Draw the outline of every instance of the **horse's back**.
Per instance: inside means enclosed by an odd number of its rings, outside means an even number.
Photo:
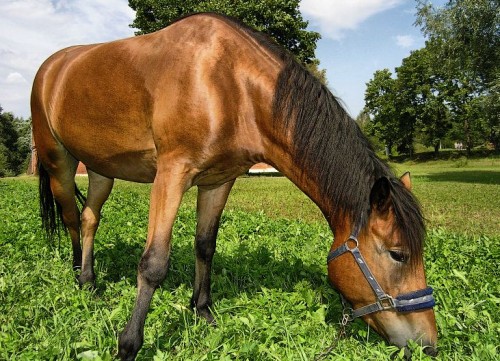
[[[272,78],[265,77],[270,71],[263,71],[264,67],[277,66],[276,60],[255,51],[256,43],[229,22],[214,15],[198,15],[183,19],[156,33],[107,43],[69,48],[56,53],[44,63],[35,80],[33,100],[34,113],[39,112],[46,118],[52,133],[72,155],[97,172],[107,176],[140,181],[152,181],[156,172],[158,154],[183,154],[184,160],[200,171],[210,167],[221,154],[209,154],[214,148],[230,150],[236,147],[235,143],[243,139],[258,146],[254,117],[267,115],[257,114],[251,97],[258,97],[257,101],[269,101]],[[251,131],[243,137],[240,133],[242,121],[253,121]],[[265,87],[252,95],[252,84],[258,77]],[[231,162],[243,161],[231,158]],[[262,64],[257,61],[251,57],[257,57]]]

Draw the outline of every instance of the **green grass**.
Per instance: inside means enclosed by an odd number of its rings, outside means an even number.
[[[312,360],[331,345],[338,331],[341,306],[338,297],[326,281],[325,258],[331,242],[331,234],[316,207],[284,178],[251,178],[238,179],[223,217],[213,271],[213,310],[219,326],[213,329],[188,309],[194,274],[193,238],[195,226],[194,202],[197,194],[192,190],[186,195],[175,226],[171,267],[167,279],[155,294],[146,324],[144,346],[138,356],[140,360]],[[72,273],[69,242],[64,238],[60,244],[48,244],[43,238],[38,217],[36,180],[32,178],[0,179],[0,360],[66,360],[81,359],[110,360],[116,352],[118,335],[130,315],[135,297],[136,271],[146,235],[150,186],[118,181],[105,208],[96,244],[97,291],[79,290]],[[500,306],[499,264],[500,260],[500,183],[498,159],[468,161],[458,166],[452,161],[395,165],[399,173],[410,170],[414,176],[414,190],[421,200],[429,225],[425,258],[429,283],[434,287],[437,300],[436,312],[439,332],[439,360],[494,360],[499,358]],[[386,344],[360,321],[355,321],[348,337],[340,341],[326,359],[373,360],[389,360],[396,349]],[[414,359],[430,359],[416,346]],[[78,184],[85,189],[85,178],[79,178]]]
[[[399,175],[408,170],[412,174],[414,182],[414,191],[421,203],[430,228],[443,227],[450,231],[471,236],[481,234],[493,236],[500,234],[500,157],[487,158],[468,160],[464,157],[453,160],[443,161],[431,161],[423,163],[416,162],[392,165]]]

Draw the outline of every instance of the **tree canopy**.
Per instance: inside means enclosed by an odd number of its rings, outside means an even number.
[[[489,87],[492,82],[498,82],[500,61],[500,2],[496,0],[450,0],[443,8],[437,8],[427,1],[418,0],[416,24],[420,26],[423,32],[429,39],[433,45],[433,49],[439,56],[441,60],[441,65],[451,72],[461,72],[475,82],[484,87]]]
[[[421,26],[422,31],[429,39],[427,46],[436,56],[435,68],[445,75],[449,83],[449,90],[447,100],[457,120],[454,130],[455,136],[463,137],[469,150],[480,138],[485,139],[498,149],[500,144],[500,2],[496,0],[450,0],[443,8],[436,8],[426,1],[418,0],[416,24]]]
[[[300,0],[129,0],[129,5],[136,13],[136,17],[132,24],[135,28],[139,29],[136,34],[143,34],[153,32],[165,27],[183,15],[199,12],[216,12],[234,17],[248,25],[266,33],[291,52],[303,65],[319,63],[315,57],[316,42],[320,39],[320,33],[306,30],[308,22],[304,21],[299,10]]]
[[[0,105],[0,177],[17,175],[26,170],[27,161],[30,151],[30,140],[31,134],[30,121],[27,121],[21,118],[16,118],[12,113],[4,112]]]
[[[496,0],[450,0],[443,8],[436,8],[426,1],[418,0],[416,25],[420,25],[427,38],[425,47],[410,54],[396,70],[394,77],[388,70],[377,71],[367,85],[365,94],[366,110],[371,116],[371,124],[366,128],[389,147],[395,144],[402,153],[411,153],[412,145],[416,137],[423,145],[432,146],[437,153],[440,142],[446,138],[464,142],[466,148],[470,151],[473,146],[483,144],[491,144],[498,150],[500,141],[500,3]]]

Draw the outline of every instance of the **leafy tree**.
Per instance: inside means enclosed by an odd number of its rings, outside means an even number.
[[[320,33],[305,30],[309,22],[304,21],[299,10],[300,0],[129,0],[129,5],[137,14],[132,26],[140,30],[135,34],[143,34],[156,31],[168,25],[181,16],[197,12],[217,12],[238,18],[246,24],[266,33],[276,40],[280,44],[292,52],[302,64],[310,64],[316,62],[315,55],[316,43],[320,38]]]
[[[495,82],[489,89],[488,93],[478,98],[477,103],[480,110],[479,112],[482,116],[482,121],[484,122],[486,131],[486,136],[489,141],[493,145],[496,150],[500,149],[500,74]]]
[[[418,0],[418,11],[416,24],[421,26],[424,33],[437,45],[436,49],[442,54],[443,65],[453,69],[457,69],[466,74],[473,81],[484,87],[498,79],[498,72],[500,61],[500,2],[496,0],[450,0],[443,8],[436,8],[426,1]]]
[[[421,26],[422,30],[429,38],[429,50],[435,54],[437,59],[435,65],[440,67],[448,81],[447,103],[455,120],[454,129],[455,135],[461,135],[466,142],[469,151],[475,143],[487,140],[492,143],[498,150],[500,121],[498,104],[500,85],[500,2],[496,0],[450,0],[443,8],[436,8],[426,1],[418,0],[418,12],[416,24]]]
[[[391,155],[393,145],[400,143],[402,137],[400,133],[397,110],[395,105],[396,93],[396,81],[392,77],[392,73],[387,69],[375,71],[373,79],[368,82],[365,94],[365,111],[372,116],[372,122],[365,126],[368,133],[375,136],[383,142],[385,146],[387,156]]]
[[[365,136],[367,137],[374,148],[378,152],[385,151],[385,145],[380,142],[379,138],[374,135],[372,131],[372,120],[366,108],[361,111],[355,119],[356,122]]]
[[[396,70],[395,79],[388,71],[376,72],[373,79],[368,83],[365,97],[367,110],[372,116],[372,131],[389,146],[393,144],[397,146],[398,151],[411,154],[414,136],[418,136],[424,145],[433,147],[437,153],[441,140],[448,137],[463,141],[469,153],[474,145],[489,142],[498,149],[500,140],[500,3],[496,0],[449,0],[443,8],[435,8],[428,1],[418,0],[417,24],[421,26],[428,39],[425,47],[410,54]]]
[[[397,76],[397,85],[398,93],[397,100],[401,114],[400,116],[405,116],[407,125],[413,125],[419,134],[422,142],[426,146],[432,146],[436,154],[439,150],[441,141],[446,135],[451,126],[448,108],[445,104],[446,83],[444,78],[439,71],[435,69],[435,57],[426,47],[412,52],[410,56],[404,59],[401,66],[396,68]]]
[[[30,122],[16,117],[11,113],[5,113],[0,106],[0,177],[17,175],[23,172],[26,166],[28,156],[30,152],[30,135],[31,133]]]
[[[373,80],[368,83],[365,95],[366,109],[373,117],[371,126],[374,134],[384,141],[388,149],[395,145],[399,153],[412,155],[414,139],[418,134],[425,146],[431,146],[438,152],[441,141],[446,135],[451,126],[449,118],[449,112],[445,104],[444,91],[445,83],[442,76],[433,69],[434,60],[432,54],[425,48],[413,52],[410,56],[404,59],[401,66],[396,69],[396,79],[387,69],[375,72]]]

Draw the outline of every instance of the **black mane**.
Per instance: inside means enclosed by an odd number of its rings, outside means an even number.
[[[334,207],[328,217],[349,217],[352,223],[362,228],[366,223],[370,211],[369,196],[375,181],[381,177],[387,177],[391,181],[393,205],[397,226],[400,232],[402,245],[410,254],[410,259],[416,262],[422,253],[425,230],[422,213],[418,202],[396,177],[387,164],[377,157],[371,145],[352,118],[347,113],[333,94],[316,78],[294,59],[293,55],[274,42],[270,37],[243,24],[236,19],[216,14],[208,14],[226,22],[249,35],[284,63],[279,75],[273,102],[273,111],[276,128],[284,132],[292,132],[295,151],[295,161],[298,168],[317,182],[322,196],[330,200]]]
[[[293,129],[293,139],[295,148],[297,167],[316,179],[323,197],[329,197],[335,206],[334,212],[341,212],[350,217],[354,223],[362,225],[365,220],[360,217],[369,209],[369,196],[371,188],[377,179],[384,176],[394,178],[389,166],[377,157],[372,147],[355,122],[347,113],[328,89],[305,69],[289,57],[279,76],[274,101],[274,110],[276,125],[285,129]]]
[[[297,167],[310,176],[319,184],[321,195],[331,201],[334,206],[330,217],[349,217],[352,224],[361,227],[365,226],[370,210],[369,196],[375,181],[381,177],[387,177],[390,181],[391,187],[392,203],[403,248],[410,254],[413,265],[422,253],[425,230],[422,213],[418,202],[394,174],[387,163],[378,158],[369,142],[353,119],[348,115],[334,95],[317,79],[289,55],[285,59],[283,69],[279,75],[273,104],[276,126],[284,130],[292,129],[295,152],[295,160]]]

